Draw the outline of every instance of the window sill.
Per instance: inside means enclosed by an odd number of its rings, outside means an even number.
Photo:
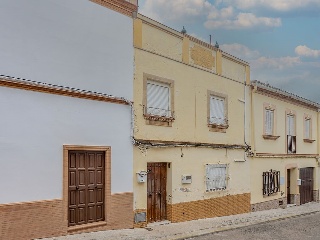
[[[213,124],[209,123],[208,126],[210,131],[215,132],[219,132],[226,133],[227,128],[228,130],[229,125],[227,124]]]
[[[228,189],[226,188],[220,188],[218,189],[207,190],[204,192],[208,193],[212,193],[216,192],[225,191]]]
[[[277,192],[273,192],[275,193],[264,194],[263,197],[265,198],[277,195],[279,193]]]
[[[269,135],[263,135],[263,138],[267,140],[276,140],[281,136]]]
[[[307,139],[303,139],[304,142],[308,143],[312,143],[317,140]]]
[[[143,115],[146,120],[146,124],[151,125],[162,126],[166,126],[170,127],[172,126],[172,122],[176,119],[173,117],[160,116],[154,115],[145,114]]]

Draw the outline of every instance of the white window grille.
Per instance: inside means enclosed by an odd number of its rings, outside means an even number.
[[[227,185],[227,165],[225,164],[206,164],[206,190],[207,192],[211,191],[222,190],[226,189]]]
[[[311,139],[311,119],[305,119],[305,139]]]
[[[227,124],[225,113],[225,99],[220,97],[212,96],[210,98],[210,116],[209,123],[212,124],[223,125]]]
[[[273,135],[274,123],[274,110],[266,109],[265,110],[265,134],[268,135]]]
[[[171,110],[170,87],[170,85],[168,84],[151,81],[147,81],[147,104],[146,113],[149,115],[159,116],[166,117],[172,117]]]

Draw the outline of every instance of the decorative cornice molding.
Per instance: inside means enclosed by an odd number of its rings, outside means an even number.
[[[268,153],[255,153],[255,157],[262,158],[316,158],[320,156],[317,154],[284,154]]]
[[[102,6],[118,12],[131,17],[132,17],[134,12],[135,14],[138,10],[138,6],[134,4],[124,0],[89,0]]]
[[[102,93],[84,90],[62,86],[55,85],[51,84],[24,79],[19,78],[15,78],[8,76],[0,75],[0,87],[6,87],[25,90],[38,92],[52,94],[65,96],[70,97],[86,99],[98,101],[108,102],[127,105],[130,105],[130,101],[123,98],[116,97]]]

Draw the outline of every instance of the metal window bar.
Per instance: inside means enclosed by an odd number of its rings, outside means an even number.
[[[275,171],[271,170],[268,172],[263,172],[263,195],[267,195],[269,196],[277,192],[280,192],[280,171]]]

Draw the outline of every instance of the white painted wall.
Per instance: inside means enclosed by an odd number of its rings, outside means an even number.
[[[0,74],[31,79],[37,81],[73,87],[88,90],[97,91],[131,99],[133,94],[133,30],[131,18],[86,0],[7,0],[0,0]]]
[[[0,204],[5,203],[62,198],[63,144],[82,145],[96,145],[111,146],[112,156],[112,193],[119,192],[133,192],[132,171],[132,164],[133,149],[129,135],[131,125],[130,106],[54,95],[0,87],[0,171]]]

